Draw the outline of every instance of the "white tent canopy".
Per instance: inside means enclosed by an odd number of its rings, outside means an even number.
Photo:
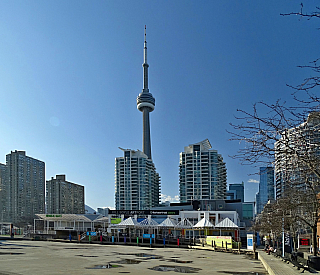
[[[159,227],[163,227],[172,228],[176,226],[177,225],[176,221],[168,217],[169,218],[167,218],[162,222],[157,226]]]
[[[152,219],[149,219],[147,218],[143,220],[138,224],[138,226],[145,227],[153,227],[158,226],[158,223]]]
[[[139,225],[138,221],[135,219],[131,217],[129,218],[128,218],[119,223],[118,226],[135,226]]]
[[[188,228],[192,228],[193,226],[193,224],[186,218],[185,218],[179,222],[176,226],[176,228],[186,229]]]
[[[89,222],[96,221],[97,219],[102,217],[102,215],[86,214],[88,215],[82,214],[36,214],[36,216],[43,220],[50,221],[60,221],[75,222],[73,221]]]
[[[217,228],[238,228],[238,226],[227,217],[215,226]]]
[[[215,227],[208,219],[204,218],[200,220],[197,224],[192,227],[196,228],[213,228]]]
[[[94,221],[96,222],[109,222],[109,217],[103,217],[102,218],[98,218],[98,219]]]

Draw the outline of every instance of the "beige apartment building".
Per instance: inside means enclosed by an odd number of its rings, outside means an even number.
[[[51,214],[85,214],[84,191],[84,186],[67,181],[65,175],[56,175],[55,180],[53,177],[49,180],[46,181],[46,213]]]

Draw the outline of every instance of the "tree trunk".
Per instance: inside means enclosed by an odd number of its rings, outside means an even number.
[[[295,234],[293,232],[293,251],[296,251],[297,249],[297,239]]]
[[[313,251],[313,255],[316,256],[317,256],[318,247],[317,242],[317,223],[315,223],[315,224],[312,228],[312,239]]]

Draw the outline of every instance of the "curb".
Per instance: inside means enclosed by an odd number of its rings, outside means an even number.
[[[262,263],[264,267],[268,273],[270,275],[276,275],[274,272],[266,262],[263,258],[264,257],[260,257],[260,253],[258,252],[259,257],[258,257],[259,259]]]

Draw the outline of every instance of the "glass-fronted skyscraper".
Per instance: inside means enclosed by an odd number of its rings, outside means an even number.
[[[257,214],[261,213],[265,205],[269,200],[272,201],[275,199],[275,195],[274,174],[274,168],[272,167],[260,167],[260,176],[259,191],[256,196],[256,204]]]
[[[124,156],[116,158],[115,165],[115,200],[116,210],[147,210],[153,207],[158,206],[160,194],[160,178],[151,159],[144,153],[138,150],[137,151],[133,150],[119,148],[124,151]]]
[[[32,221],[35,214],[45,214],[45,162],[26,156],[25,151],[17,151],[17,150],[6,155],[6,178],[5,182],[6,196],[6,221],[15,223],[17,222]]]
[[[180,152],[179,176],[180,202],[190,202],[194,200],[226,199],[227,175],[226,165],[223,161],[223,157],[215,150],[211,150],[211,145],[208,139],[204,140],[204,141],[190,145],[184,148],[184,152]]]
[[[242,184],[235,184],[237,183],[231,184],[229,184],[229,191],[235,191],[235,194],[234,199],[240,199],[243,203],[244,201],[244,182],[240,183]]]

